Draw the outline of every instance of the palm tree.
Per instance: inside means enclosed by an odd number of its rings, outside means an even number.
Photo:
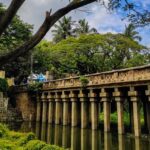
[[[132,24],[129,24],[129,25],[125,27],[125,30],[123,34],[124,35],[127,37],[132,39],[135,40],[141,41],[142,39],[140,35],[139,37],[139,32],[135,31],[136,27]]]
[[[71,17],[65,17],[65,16],[61,19],[63,20],[58,21],[58,24],[55,24],[54,27],[56,29],[52,30],[54,38],[52,39],[56,42],[58,42],[62,40],[62,39],[66,39],[67,37],[72,36],[72,31],[73,33],[72,28],[73,23],[74,25],[74,20],[73,22]]]
[[[74,32],[78,35],[83,34],[96,33],[97,33],[97,30],[94,28],[90,28],[89,23],[88,25],[88,21],[87,23],[85,19],[81,19],[80,21],[79,19],[77,26],[74,30]]]

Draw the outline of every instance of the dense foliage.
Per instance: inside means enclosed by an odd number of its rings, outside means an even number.
[[[64,149],[53,145],[49,145],[44,142],[41,141],[37,139],[33,133],[20,133],[12,131],[11,131],[4,125],[0,124],[0,149],[5,150],[23,150],[21,149],[26,150],[62,150]]]
[[[42,41],[36,48],[35,55],[34,53],[34,58],[36,62],[35,66],[38,71],[49,70],[55,74],[61,77],[64,73],[75,74],[87,74],[105,71],[124,68],[128,67],[132,67],[142,65],[149,63],[149,59],[150,55],[148,49],[137,42],[129,38],[122,34],[113,34],[110,33],[106,34],[88,34],[90,35],[82,34],[79,38],[70,37],[56,44],[51,43],[46,41]]]
[[[64,39],[68,39],[67,38],[72,36],[73,37],[77,37],[81,35],[82,34],[86,34],[97,33],[97,30],[95,28],[91,28],[89,25],[89,24],[85,19],[81,19],[77,22],[73,20],[72,21],[72,17],[68,17],[64,16],[59,22],[58,20],[58,23],[54,25],[54,29],[52,30],[53,36],[53,40],[55,43],[59,42]]]
[[[31,37],[32,33],[32,25],[30,25],[22,21],[18,15],[17,15],[13,18],[12,22],[6,30],[5,30],[0,39],[0,56],[5,54],[6,53],[11,51],[19,45],[26,41]],[[3,69],[6,71],[6,75],[8,76],[12,76],[17,77],[17,79],[18,81],[23,79],[19,79],[20,77],[22,78],[26,75],[28,74],[29,70],[29,59],[30,53],[27,53],[27,54],[21,57],[19,57],[14,61],[4,66],[1,66],[1,69]],[[5,10],[4,6],[1,3],[0,8],[0,16],[2,15]]]
[[[0,78],[0,92],[7,92],[8,90],[8,81],[7,83],[6,79]]]

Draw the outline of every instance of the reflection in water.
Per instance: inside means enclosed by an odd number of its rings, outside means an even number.
[[[47,127],[47,143],[50,144],[54,144],[54,127],[50,124],[48,124]]]
[[[92,130],[92,143],[91,150],[99,150],[98,140],[100,140],[98,134],[99,136],[99,132],[96,130]]]
[[[42,141],[46,141],[46,131],[47,133],[46,128],[46,123],[43,123],[41,127],[41,139]]]
[[[36,122],[35,133],[38,139],[40,139],[40,122]]]
[[[71,146],[71,145],[70,141],[71,143],[70,139],[71,139],[70,127],[66,126],[61,127],[63,128],[62,133],[62,146],[63,148],[67,148]]]
[[[139,138],[135,138],[135,149],[137,150],[141,150],[141,142]]]
[[[99,130],[82,129],[78,128],[73,128],[66,126],[62,126],[46,124],[45,123],[41,124],[37,122],[36,124],[34,123],[24,123],[20,126],[21,125],[14,126],[8,125],[12,127],[10,128],[16,130],[17,126],[19,131],[28,132],[32,131],[36,134],[38,138],[50,144],[54,144],[62,147],[67,148],[70,150],[150,150],[150,139],[131,138],[121,135],[114,135],[110,133],[103,133]]]
[[[54,129],[55,130],[54,143],[55,145],[62,146],[62,126],[60,126],[56,125]]]
[[[125,139],[124,135],[118,135],[118,150],[126,150],[125,147]]]
[[[86,129],[81,129],[81,150],[87,150],[89,147],[90,146],[89,143],[88,138],[89,140],[90,136],[88,136],[88,130]]]
[[[104,150],[111,150],[111,134],[109,133],[104,133]]]
[[[71,150],[78,150],[81,145],[80,144],[80,129],[78,128],[73,128],[75,127],[71,128]]]

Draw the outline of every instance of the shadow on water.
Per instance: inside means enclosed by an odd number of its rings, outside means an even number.
[[[16,131],[27,132],[34,132],[38,138],[39,139],[43,141],[45,141],[49,144],[52,144],[60,146],[69,150],[150,150],[150,139],[146,138],[135,138],[127,136],[114,134],[112,133],[104,133],[99,130],[82,129],[78,128],[72,128],[67,126],[63,126],[46,124],[34,123],[24,122],[21,124],[9,124],[10,128],[16,130]]]

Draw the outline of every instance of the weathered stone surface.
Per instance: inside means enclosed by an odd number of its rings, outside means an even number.
[[[18,93],[15,95],[16,101],[16,109],[21,112],[22,117],[24,121],[35,121],[36,119],[36,103],[35,99],[33,100],[27,92],[21,92],[23,93]]]

